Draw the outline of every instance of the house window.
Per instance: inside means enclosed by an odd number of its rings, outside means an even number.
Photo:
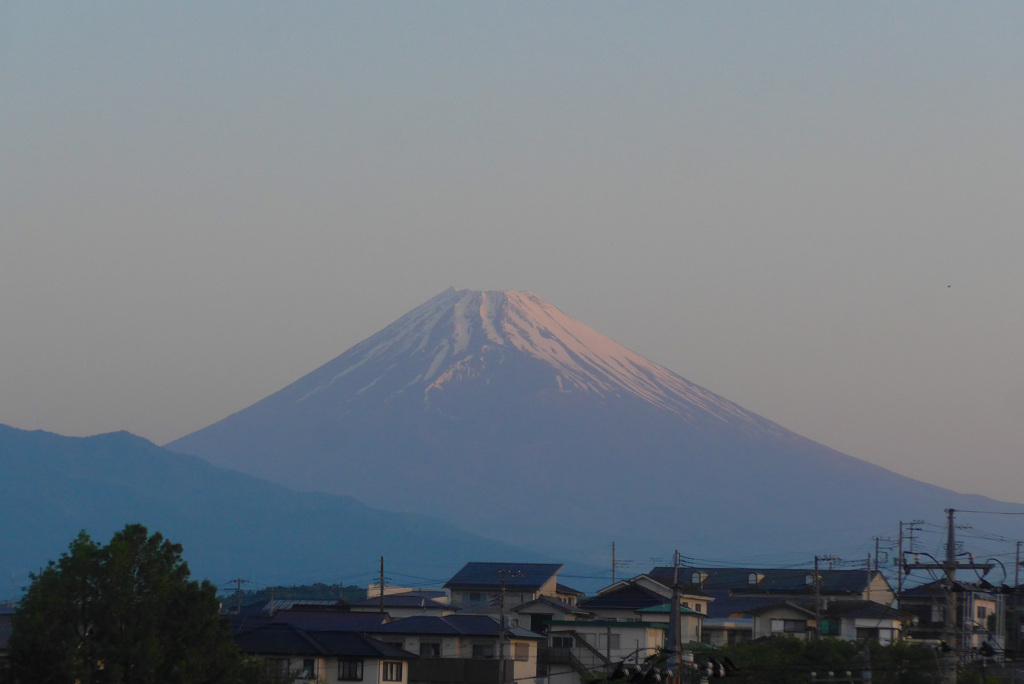
[[[551,644],[552,648],[572,648],[574,645],[574,639],[570,636],[551,636]]]
[[[618,650],[620,647],[620,634],[615,634],[599,633],[597,636],[597,647],[600,649],[609,649]]]
[[[441,657],[441,642],[420,642],[419,655],[422,657]]]
[[[826,636],[839,636],[841,633],[841,621],[833,619],[831,620],[821,620],[821,635]]]
[[[980,620],[984,620],[987,615],[987,607],[983,606],[977,606],[977,618]]]
[[[483,600],[483,596],[482,592],[469,592],[468,597],[469,595],[469,602],[480,602]]]
[[[303,679],[313,679],[316,675],[315,659],[311,658],[304,658],[300,678]]]
[[[492,643],[476,643],[472,645],[472,658],[495,658],[495,645]]]
[[[402,681],[403,675],[403,662],[384,661],[383,666],[382,681],[398,682]]]
[[[529,658],[529,644],[515,643],[513,646],[513,658],[517,661],[527,662]]]
[[[338,681],[362,681],[363,677],[363,660],[338,659]]]
[[[774,633],[782,632],[787,633],[803,633],[807,631],[807,622],[803,620],[771,619],[771,631]]]
[[[858,627],[856,630],[856,638],[859,640],[879,640],[879,628],[868,628]]]

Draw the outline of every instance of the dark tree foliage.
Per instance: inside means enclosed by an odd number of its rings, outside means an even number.
[[[939,680],[939,664],[934,651],[928,647],[895,643],[884,647],[875,642],[854,642],[829,639],[806,641],[788,637],[774,637],[722,648],[719,653],[728,655],[741,670],[733,680],[737,684],[741,681],[762,684],[807,684],[810,680],[810,673],[815,671],[817,679],[828,679],[828,672],[836,673],[841,680],[848,670],[858,679],[862,671],[869,666],[874,684],[933,684]]]
[[[226,623],[219,616],[219,605],[214,585],[192,581],[180,547],[156,533],[150,536],[146,528],[135,523],[116,533],[108,545],[99,547],[84,531],[71,543],[67,552],[31,579],[31,583],[14,616],[10,647],[15,682],[47,684],[181,684],[215,683],[236,684],[253,674],[252,664],[244,661],[235,646]]]

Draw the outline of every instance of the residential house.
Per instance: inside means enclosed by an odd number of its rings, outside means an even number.
[[[887,605],[865,600],[829,600],[821,608],[821,619],[820,632],[822,636],[837,638],[846,641],[874,640],[884,647],[901,639],[906,625],[910,622],[912,616],[902,611]]]
[[[950,593],[955,605],[955,625],[948,629],[945,613],[947,598],[946,580],[937,580],[904,591],[899,600],[900,609],[914,617],[914,624],[908,629],[911,639],[935,645],[952,640],[962,651],[981,650],[983,642],[996,651],[1003,651],[1006,644],[1004,617],[1004,596],[997,588],[986,582],[958,582]]]
[[[763,568],[656,567],[646,575],[668,587],[676,577],[685,590],[702,592],[714,601],[709,602],[707,616],[702,624],[702,641],[715,645],[726,645],[780,632],[797,636],[815,633],[816,601],[822,610],[832,605],[839,611],[839,601],[852,612],[842,619],[836,614],[828,625],[833,637],[844,638],[860,629],[862,635],[875,628],[882,642],[900,631],[900,617],[891,609],[895,596],[886,578],[878,571],[819,569],[816,579],[813,569]],[[873,617],[854,617],[853,612],[871,612]],[[872,608],[859,604],[848,603],[858,601],[871,602]],[[810,618],[803,613],[810,610]]]
[[[556,594],[557,598],[564,602],[574,606],[587,595],[585,593],[559,583],[556,586]]]
[[[585,677],[596,674],[608,675],[618,663],[631,659],[637,663],[666,646],[669,621],[666,616],[666,620],[652,621],[637,620],[627,621],[596,619],[553,620],[549,625],[547,646],[542,653],[539,674],[546,676],[549,684],[577,684]]]
[[[556,597],[542,596],[534,600],[520,605],[512,610],[512,624],[526,628],[535,633],[545,635],[547,634],[549,625],[553,620],[565,621],[587,616],[590,614],[573,604]]]
[[[816,583],[813,569],[773,568],[734,568],[680,567],[678,571],[678,581],[714,597],[722,595],[739,596],[768,596],[792,598],[811,597],[817,594],[828,599],[851,599],[866,600],[885,605],[894,605],[895,593],[881,572],[872,570],[851,570],[819,569]],[[655,567],[646,575],[670,587],[673,577],[677,572],[674,567]]]
[[[435,682],[449,684],[492,684],[498,680],[499,667],[504,667],[506,682],[529,680],[537,677],[539,643],[545,638],[520,627],[511,626],[501,630],[499,622],[491,616],[458,614],[443,616],[422,615],[399,619],[380,626],[368,631],[375,639],[420,655],[419,659],[410,666],[410,681],[415,684]]]
[[[560,595],[557,574],[562,568],[562,564],[536,563],[492,563],[472,562],[467,564],[445,584],[444,588],[450,592],[452,606],[464,612],[488,615],[498,615],[501,610],[500,603],[503,597],[505,613],[518,606],[543,596],[559,598],[567,602],[575,602],[579,593],[572,590]]]
[[[235,643],[242,652],[264,660],[270,677],[284,681],[296,675],[299,682],[318,681],[330,681],[361,682],[365,684],[409,684],[409,665],[416,660],[416,655],[356,632],[307,630],[285,623],[270,623],[234,634]]]
[[[613,621],[647,621],[668,623],[673,590],[671,583],[666,584],[647,575],[641,575],[634,578],[620,581],[598,591],[596,595],[580,602],[579,607],[602,619]],[[706,594],[697,586],[686,584],[679,587],[679,599],[681,611],[680,633],[683,643],[700,640],[702,622],[715,598]]]

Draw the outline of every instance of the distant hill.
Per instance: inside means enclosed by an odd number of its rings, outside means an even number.
[[[668,556],[673,549],[702,558],[791,552],[813,555],[895,533],[899,521],[925,517],[941,520],[944,508],[1024,511],[1024,506],[963,495],[905,477],[806,439],[620,346],[530,293],[450,290],[441,293],[315,371],[248,408],[166,446],[290,486],[349,495],[386,508],[432,514],[477,533],[564,554],[583,554],[594,563],[606,560],[611,540],[652,555]],[[992,523],[1020,539],[1019,518],[1002,518]]]
[[[365,584],[376,579],[380,556],[421,578],[446,580],[468,560],[530,559],[535,553],[473,535],[427,516],[382,512],[345,496],[294,491],[244,474],[218,468],[201,459],[172,453],[126,431],[78,439],[0,425],[0,581],[25,586],[27,571],[35,571],[60,555],[82,528],[103,543],[128,522],[139,522],[184,546],[184,555],[195,575],[222,583],[237,576],[253,581],[250,589],[269,584],[296,584],[319,580]],[[16,588],[0,584],[0,599],[17,594]]]

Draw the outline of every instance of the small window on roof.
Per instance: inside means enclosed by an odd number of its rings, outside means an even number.
[[[805,576],[805,583],[808,585],[813,585],[814,583],[814,575],[810,573]]]
[[[753,585],[757,584],[761,578],[761,574],[753,572],[748,575],[748,584]]]

